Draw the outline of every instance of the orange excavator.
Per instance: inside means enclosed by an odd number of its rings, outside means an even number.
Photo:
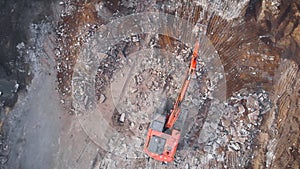
[[[177,150],[178,145],[180,140],[182,125],[174,125],[179,121],[178,118],[181,112],[180,107],[181,104],[184,99],[185,95],[190,83],[191,78],[195,73],[197,62],[199,46],[199,42],[196,42],[193,52],[192,57],[188,71],[183,84],[181,88],[180,92],[173,106],[173,109],[167,115],[163,115],[158,113],[155,114],[155,117],[149,127],[146,140],[144,147],[144,152],[154,159],[159,161],[166,162],[171,162],[174,160],[174,156]]]

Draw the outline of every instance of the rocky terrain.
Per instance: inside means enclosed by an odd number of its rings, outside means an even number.
[[[21,9],[21,3],[4,1],[1,10],[3,22],[10,22],[15,31],[21,34],[19,38],[14,38],[12,33],[1,39],[2,56],[0,77],[1,127],[0,162],[2,168],[175,168],[300,168],[300,124],[299,120],[300,90],[299,72],[300,56],[300,2],[291,0],[283,1],[278,0],[208,1],[204,0],[170,1],[101,0],[79,1],[65,0],[44,2],[24,1],[28,6]],[[161,112],[163,106],[170,110],[179,91],[188,66],[195,40],[200,42],[198,66],[182,106],[182,113],[186,114],[182,138],[174,162],[170,163],[163,163],[153,160],[143,153],[143,146],[146,133],[154,112]],[[9,17],[8,12],[14,13],[15,9],[20,12]],[[8,30],[3,28],[0,33],[4,35]],[[25,15],[20,15],[24,11]]]

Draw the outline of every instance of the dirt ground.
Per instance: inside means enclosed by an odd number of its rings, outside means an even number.
[[[35,43],[29,44],[39,50],[28,50],[27,55],[31,57],[34,76],[26,91],[20,92],[18,101],[12,110],[6,109],[8,118],[4,123],[4,133],[8,139],[8,144],[1,144],[1,154],[0,159],[1,167],[12,168],[184,168],[279,168],[291,168],[295,169],[300,167],[300,73],[299,69],[300,59],[300,2],[291,0],[285,1],[257,0],[243,1],[161,1],[109,0],[73,1],[68,0],[52,3],[53,15],[56,15],[51,23],[38,23],[35,30],[42,30],[34,34]],[[201,39],[200,42],[208,42],[202,47],[203,57],[198,60],[197,74],[193,78],[181,111],[187,113],[183,136],[174,162],[168,164],[155,161],[143,153],[144,139],[155,110],[165,103],[170,108],[180,88],[190,58],[191,46],[171,36],[176,34],[176,29],[168,28],[161,30],[162,34],[156,35],[153,27],[153,31],[134,34],[120,38],[114,34],[118,42],[108,41],[115,30],[120,31],[123,26],[134,25],[140,21],[122,19],[139,12],[159,12],[181,18],[191,24],[193,29],[199,29],[209,41]],[[119,21],[127,22],[116,29],[108,25]],[[183,25],[174,23],[167,26],[178,28]],[[97,46],[111,46],[102,51]],[[208,63],[206,59],[213,59],[213,64]],[[127,35],[125,30],[122,35]]]

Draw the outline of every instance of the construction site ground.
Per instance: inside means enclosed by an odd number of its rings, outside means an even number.
[[[46,19],[33,21],[27,34],[29,41],[18,44],[18,53],[28,59],[26,63],[30,65],[30,81],[25,89],[18,91],[18,100],[14,106],[7,106],[1,110],[1,121],[0,168],[38,168],[79,168],[101,169],[126,168],[183,168],[187,169],[208,168],[268,168],[273,169],[291,168],[296,169],[300,167],[300,29],[300,1],[285,0],[199,1],[195,0],[179,1],[114,0],[104,1],[100,0],[80,1],[63,0],[49,2],[48,11],[39,15],[47,15]],[[191,56],[192,46],[171,36],[176,33],[176,25],[167,25],[160,35],[154,30],[120,38],[124,33],[121,26],[139,32],[138,28],[129,25],[140,21],[126,20],[135,13],[144,13],[148,15],[160,12],[162,17],[171,15],[180,18],[202,32],[203,38],[202,56],[198,59],[198,66],[182,106],[182,113],[186,115],[182,136],[174,162],[162,163],[149,158],[143,151],[145,137],[154,112],[161,112],[163,106],[170,110],[182,84]],[[120,35],[115,42],[110,39],[110,32],[117,30]],[[118,26],[115,30],[113,25],[120,22]],[[109,46],[103,53],[102,48]],[[193,35],[192,31],[186,33]]]

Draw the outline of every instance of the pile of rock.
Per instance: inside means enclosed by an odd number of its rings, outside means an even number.
[[[199,159],[203,165],[204,164],[211,160],[216,162],[220,164],[227,161],[234,154],[239,161],[239,167],[245,167],[247,159],[251,158],[253,149],[252,148],[254,139],[258,132],[259,132],[258,127],[261,123],[263,114],[270,109],[271,103],[268,94],[263,90],[257,92],[252,92],[242,91],[237,93],[229,99],[229,103],[221,103],[217,108],[219,107],[223,114],[219,123],[216,130],[208,132],[202,130],[201,132],[207,133],[206,136],[213,139],[207,140],[201,144],[203,155],[199,155]],[[202,141],[204,139],[198,138]],[[198,164],[191,164],[194,165],[200,165]]]

